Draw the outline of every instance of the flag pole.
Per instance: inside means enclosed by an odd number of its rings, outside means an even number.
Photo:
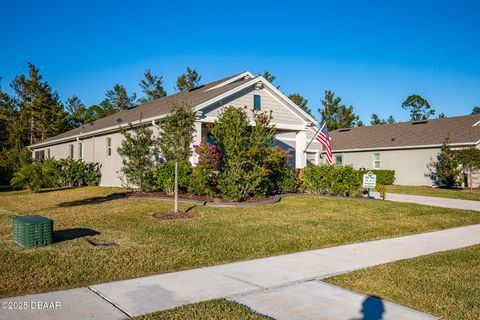
[[[309,146],[312,142],[313,140],[321,129],[323,129],[323,128],[326,124],[325,122],[316,132],[313,136],[312,138],[308,144],[303,152],[304,153],[306,152]]]

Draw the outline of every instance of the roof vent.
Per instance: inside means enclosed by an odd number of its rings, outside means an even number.
[[[118,118],[116,119],[117,123],[120,123],[124,121],[120,118]]]
[[[395,141],[395,137],[392,137],[391,140],[392,142]]]
[[[346,128],[342,129],[339,129],[339,132],[347,132],[351,130],[351,128]]]
[[[427,120],[420,120],[412,122],[412,125],[423,124],[425,124],[429,121]]]

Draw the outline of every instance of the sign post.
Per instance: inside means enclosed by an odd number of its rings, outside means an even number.
[[[370,198],[370,189],[375,188],[376,186],[376,175],[372,172],[370,171],[363,175],[363,188],[367,189],[368,191],[368,198]]]

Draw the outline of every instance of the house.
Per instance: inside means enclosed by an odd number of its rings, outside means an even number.
[[[272,113],[272,122],[277,128],[276,144],[292,153],[292,165],[296,168],[303,168],[308,161],[318,164],[320,160],[321,145],[316,142],[310,144],[309,149],[305,151],[306,146],[317,130],[317,121],[291,101],[280,91],[261,76],[255,77],[251,72],[245,72],[197,87],[185,92],[175,94],[141,104],[131,109],[124,110],[45,140],[29,147],[34,157],[40,159],[45,157],[82,159],[87,162],[97,162],[101,164],[102,177],[101,186],[121,186],[121,181],[119,176],[123,161],[117,151],[122,142],[121,128],[130,124],[148,123],[158,135],[158,122],[169,113],[173,102],[183,100],[190,104],[196,112],[195,132],[193,144],[198,144],[203,140],[208,140],[209,135],[207,125],[215,121],[223,106],[230,105]],[[190,161],[195,164],[196,160],[193,156]]]
[[[480,149],[480,114],[472,115],[426,120],[341,129],[336,130],[330,133],[332,146],[333,162],[337,165],[351,165],[357,169],[363,168],[368,169],[386,169],[395,170],[396,179],[395,184],[404,185],[433,185],[428,175],[429,171],[427,165],[432,159],[436,159],[445,138],[449,137],[451,148],[456,149],[473,146]],[[474,181],[474,186],[479,186],[478,176]]]

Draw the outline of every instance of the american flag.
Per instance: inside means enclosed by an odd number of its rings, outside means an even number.
[[[326,153],[326,161],[328,164],[332,164],[333,162],[332,158],[331,139],[328,133],[327,127],[325,122],[322,127],[318,131],[315,136],[315,140],[316,140],[322,144],[325,149]]]

